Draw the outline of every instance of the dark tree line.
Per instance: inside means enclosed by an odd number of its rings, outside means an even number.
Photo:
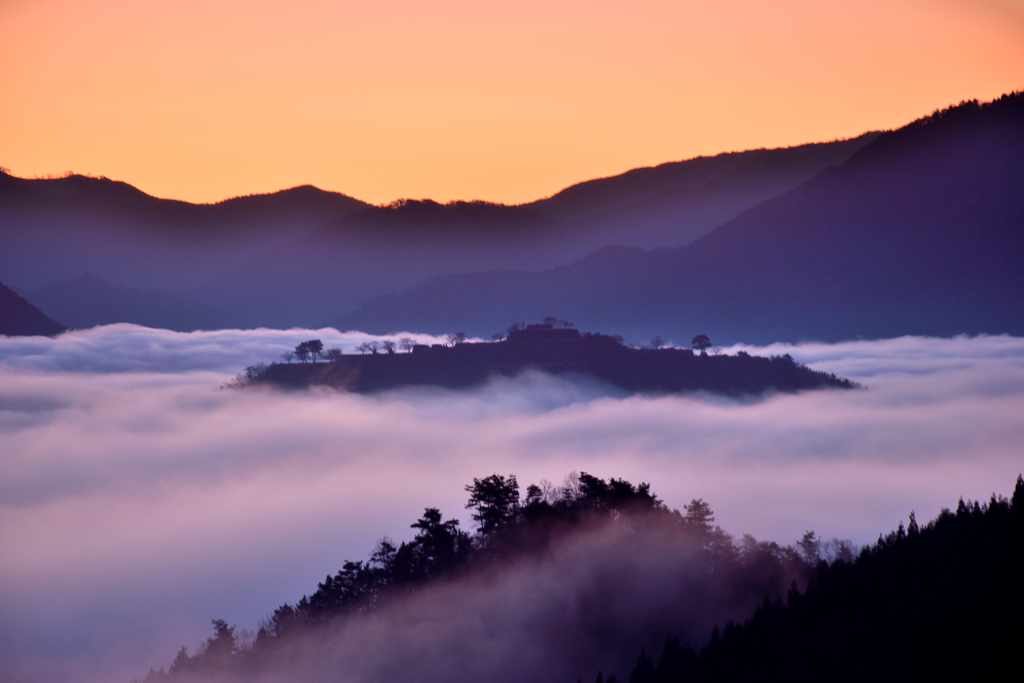
[[[169,670],[150,671],[147,682],[198,673],[225,672],[246,676],[281,662],[275,660],[292,641],[310,634],[330,632],[359,616],[369,614],[386,604],[441,578],[452,579],[486,567],[500,567],[525,556],[546,553],[575,531],[610,524],[624,525],[631,533],[655,535],[666,528],[694,543],[707,570],[701,574],[746,602],[754,602],[765,594],[780,594],[794,576],[805,580],[812,568],[811,560],[800,549],[745,537],[740,544],[714,523],[714,515],[708,503],[697,498],[684,507],[685,512],[670,509],[651,492],[648,483],[634,485],[623,479],[603,479],[584,472],[567,476],[560,487],[547,482],[529,485],[522,496],[516,476],[492,474],[464,487],[469,495],[466,505],[477,527],[473,534],[461,529],[458,519],[445,519],[438,508],[426,508],[421,517],[409,526],[416,531],[412,539],[398,544],[384,536],[365,560],[345,561],[339,571],[325,578],[314,592],[295,603],[278,607],[248,643],[239,642],[234,629],[221,620],[214,621],[215,633],[193,656],[183,646]]]
[[[820,562],[805,592],[792,587],[785,599],[766,600],[750,620],[740,625],[729,623],[721,631],[716,627],[700,651],[671,637],[656,660],[641,652],[628,683],[715,683],[763,681],[931,681],[1015,680],[1021,673],[1021,649],[1024,642],[1024,479],[1019,477],[1011,500],[993,495],[988,503],[960,501],[955,512],[945,508],[935,520],[920,528],[912,512],[908,524],[883,537],[852,560],[831,563]]]

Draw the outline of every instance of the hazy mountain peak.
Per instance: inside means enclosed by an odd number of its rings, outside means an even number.
[[[64,325],[56,322],[11,289],[0,283],[0,335],[13,336],[29,336],[33,335],[50,336],[59,334],[67,329]]]

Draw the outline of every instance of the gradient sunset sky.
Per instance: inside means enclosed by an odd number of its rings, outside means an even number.
[[[0,164],[21,177],[74,170],[125,180],[154,195],[203,202],[308,183],[378,203],[409,196],[522,202],[542,197],[581,180],[696,155],[849,137],[870,129],[894,127],[961,99],[989,99],[1024,86],[1024,0],[681,0],[488,2],[384,0],[378,2],[222,0],[0,0]]]

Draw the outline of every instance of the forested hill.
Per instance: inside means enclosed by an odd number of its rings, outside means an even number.
[[[537,318],[555,311],[590,329],[616,329],[631,338],[645,338],[656,332],[679,340],[690,329],[700,329],[725,343],[878,338],[914,334],[943,336],[984,333],[1024,334],[1024,131],[1024,94],[1016,93],[985,104],[970,102],[946,109],[900,129],[883,133],[847,160],[789,192],[755,206],[686,247],[670,249],[607,248],[567,266],[536,273],[497,271],[435,278],[416,287],[382,297],[332,321],[334,327],[380,333],[399,328],[439,333],[457,324],[471,334],[488,334],[504,320]]]
[[[643,653],[628,678],[630,683],[693,683],[851,681],[969,681],[1014,679],[1021,672],[1021,645],[1024,639],[1024,481],[1019,476],[1011,501],[995,496],[986,504],[960,501],[955,511],[943,510],[937,519],[919,528],[912,514],[908,528],[902,526],[863,551],[854,563],[820,563],[805,593],[793,588],[785,599],[766,600],[749,621],[715,630],[699,654],[676,638],[668,640],[660,656],[652,659]]]
[[[214,634],[194,654],[182,646],[170,667],[151,671],[145,680],[179,682],[241,680],[300,683],[329,679],[397,683],[576,681],[671,683],[751,681],[948,681],[1013,679],[1023,632],[1024,584],[1024,480],[1019,477],[1011,501],[994,495],[988,503],[964,502],[920,528],[915,518],[859,552],[847,540],[821,540],[811,531],[790,547],[745,536],[739,544],[715,523],[710,505],[694,498],[682,512],[670,509],[644,484],[572,473],[557,487],[545,481],[529,486],[521,498],[516,476],[491,475],[466,485],[475,534],[430,507],[411,526],[416,536],[399,544],[384,536],[366,560],[346,561],[297,603],[280,605],[252,637],[221,620],[214,620]]]
[[[666,633],[681,632],[694,639],[703,638],[716,620],[748,616],[765,595],[780,596],[794,580],[803,586],[811,568],[801,550],[745,537],[741,546],[715,523],[711,506],[694,498],[682,512],[670,509],[645,485],[581,473],[568,475],[559,487],[543,480],[521,492],[515,476],[491,475],[465,486],[476,533],[465,532],[457,519],[446,519],[438,508],[427,508],[411,526],[416,536],[399,544],[384,536],[366,560],[346,561],[297,603],[280,605],[262,624],[254,638],[246,638],[221,619],[214,622],[214,635],[194,654],[182,646],[170,667],[149,672],[147,682],[253,680],[296,683],[329,680],[399,683],[505,682],[575,680],[595,663],[625,670],[643,645],[663,640]],[[850,542],[835,540],[827,544],[835,557],[851,557]]]
[[[402,387],[426,385],[459,389],[478,386],[497,376],[512,377],[530,370],[596,380],[630,393],[708,392],[733,396],[760,395],[770,391],[796,391],[826,388],[853,389],[856,383],[798,364],[789,354],[767,358],[740,352],[734,355],[708,355],[705,348],[697,355],[691,349],[664,347],[659,339],[643,348],[626,347],[618,337],[540,324],[511,328],[506,339],[490,342],[453,341],[450,345],[421,346],[402,341],[408,352],[398,352],[399,346],[393,341],[372,345],[362,354],[343,354],[337,349],[325,349],[319,340],[304,341],[288,359],[299,358],[302,362],[251,365],[239,380],[240,385],[267,385],[283,387],[304,387],[323,385],[356,392],[374,392]],[[708,347],[712,342],[703,334],[693,339],[696,347]],[[323,357],[329,362],[317,363],[317,357]],[[452,334],[454,340],[466,335]]]

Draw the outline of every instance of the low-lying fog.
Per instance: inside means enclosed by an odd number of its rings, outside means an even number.
[[[1009,493],[1024,462],[1024,339],[1005,337],[938,339],[920,338],[743,349],[760,354],[790,353],[800,362],[863,382],[867,390],[815,392],[740,402],[703,396],[629,397],[597,384],[535,375],[499,380],[471,392],[410,389],[369,397],[319,390],[293,393],[218,389],[247,364],[272,359],[311,336],[349,351],[370,336],[326,330],[253,330],[185,334],[118,324],[55,338],[0,339],[0,681],[125,681],[168,663],[182,643],[193,648],[209,635],[212,617],[250,629],[282,602],[294,602],[347,559],[363,559],[382,534],[402,541],[425,506],[435,506],[469,526],[463,485],[491,473],[516,473],[522,486],[545,478],[557,482],[571,470],[648,482],[672,508],[699,496],[709,501],[726,531],[790,544],[809,529],[867,544],[905,519],[912,508],[922,522],[959,499]]]

